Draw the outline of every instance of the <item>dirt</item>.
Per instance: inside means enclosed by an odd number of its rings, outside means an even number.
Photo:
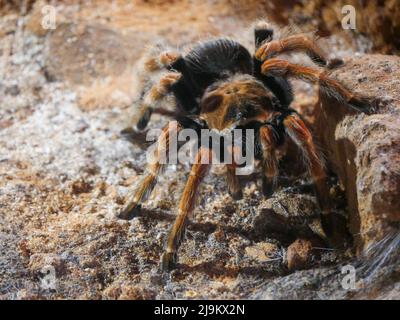
[[[365,260],[355,257],[350,241],[340,249],[331,249],[321,238],[318,206],[304,167],[292,165],[298,158],[288,157],[283,160],[278,190],[269,200],[262,197],[257,179],[244,179],[244,199],[234,202],[227,193],[222,167],[214,168],[201,189],[200,199],[179,254],[178,268],[168,275],[159,271],[159,260],[189,168],[183,165],[169,166],[139,217],[128,222],[115,219],[115,213],[124,206],[126,196],[135,186],[144,169],[146,161],[144,141],[125,139],[120,132],[126,128],[140,92],[136,77],[147,45],[160,41],[185,50],[200,39],[218,35],[232,36],[251,48],[254,12],[238,14],[236,7],[224,2],[183,1],[153,2],[97,1],[92,3],[77,1],[57,4],[57,28],[53,31],[40,28],[40,10],[43,2],[29,5],[24,16],[18,10],[6,9],[0,24],[6,32],[0,35],[1,72],[0,149],[0,299],[237,299],[244,298],[273,299],[292,298],[296,299],[361,298],[367,296],[377,298],[398,298],[399,292],[397,260],[390,260],[365,276],[360,272],[356,290],[348,290],[341,286],[343,265],[350,264],[358,268],[365,266]],[[316,88],[295,81],[296,100],[293,105],[311,124],[314,118],[312,107],[319,97]],[[298,238],[313,242],[300,271],[288,270],[288,247]],[[335,209],[345,221],[348,217],[345,197],[334,174],[331,178],[331,189],[335,202]],[[330,46],[335,55],[354,54],[355,47],[340,45],[346,43],[338,36],[322,42]],[[166,119],[154,116],[150,127],[162,127]],[[388,235],[384,243],[398,244],[397,236]],[[293,61],[309,63],[303,56],[295,55]]]

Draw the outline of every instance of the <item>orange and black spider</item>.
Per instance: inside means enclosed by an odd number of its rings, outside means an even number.
[[[176,102],[176,110],[169,115],[174,117],[174,135],[184,128],[201,129],[211,129],[218,132],[235,129],[253,129],[255,133],[255,157],[259,160],[262,177],[262,191],[267,197],[273,193],[278,172],[277,150],[281,148],[286,140],[292,140],[302,151],[314,183],[317,196],[323,214],[329,214],[330,208],[324,165],[320,155],[314,144],[312,135],[299,115],[289,106],[294,98],[288,78],[297,78],[309,82],[318,84],[323,92],[336,98],[340,102],[362,112],[369,112],[369,104],[367,100],[354,94],[338,82],[328,77],[324,71],[295,64],[275,58],[279,54],[297,51],[305,51],[313,61],[322,67],[331,68],[337,65],[339,60],[328,61],[324,52],[317,46],[315,41],[301,34],[273,41],[273,30],[265,23],[259,23],[255,29],[255,53],[253,57],[246,48],[233,40],[221,39],[206,41],[196,46],[185,56],[172,52],[164,52],[146,62],[147,71],[164,69],[168,72],[144,96],[136,128],[141,130],[146,127],[157,102],[167,95],[172,94]],[[176,264],[178,247],[183,237],[188,217],[194,208],[197,191],[210,166],[205,159],[211,158],[213,152],[208,143],[199,148],[179,204],[177,217],[167,240],[164,253],[161,259],[162,270],[170,270]],[[158,140],[159,148],[155,151],[156,161],[148,165],[143,179],[118,216],[123,219],[130,219],[134,217],[154,187],[163,165],[157,160],[157,156],[168,148],[171,131],[167,124]],[[228,189],[233,198],[238,199],[242,197],[242,191],[235,170],[236,164],[227,165],[227,179]]]

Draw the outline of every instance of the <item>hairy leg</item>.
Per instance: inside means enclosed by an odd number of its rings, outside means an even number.
[[[263,74],[296,78],[307,82],[319,84],[321,91],[327,95],[335,98],[339,101],[347,104],[357,110],[366,113],[371,112],[371,100],[353,93],[337,81],[328,76],[325,71],[294,64],[284,60],[275,59],[271,59],[264,62],[261,68]]]
[[[176,72],[169,72],[162,77],[157,84],[154,85],[145,96],[142,104],[139,109],[133,122],[137,130],[143,130],[147,125],[154,110],[154,106],[166,96],[170,92],[173,85],[181,78],[181,74]]]
[[[253,56],[253,72],[254,76],[262,81],[274,94],[278,98],[280,102],[283,107],[289,107],[293,99],[293,95],[291,86],[288,80],[281,77],[263,75],[261,72],[261,68],[262,62]],[[272,28],[266,21],[261,21],[256,24],[254,30],[255,43],[255,47],[256,51],[261,45],[272,41],[274,32]]]
[[[302,151],[304,155],[310,173],[315,185],[317,194],[317,198],[323,214],[330,214],[331,206],[329,195],[329,191],[327,185],[325,167],[324,169],[323,161],[317,150],[311,133],[301,119],[299,115],[292,113],[285,118],[284,123],[285,129],[288,135]]]
[[[169,51],[164,51],[153,57],[148,58],[144,63],[145,67],[145,71],[152,72],[166,68],[168,68],[176,61],[181,57],[180,53]]]
[[[171,121],[168,125],[164,127],[162,133],[158,139],[156,147],[154,151],[152,162],[146,167],[145,174],[135,192],[130,196],[126,205],[120,212],[118,215],[119,218],[129,220],[133,218],[139,212],[141,203],[147,199],[154,187],[157,181],[157,178],[162,168],[165,164],[161,162],[163,156],[168,156],[170,145],[170,137],[173,135],[177,135],[182,128],[176,121]]]
[[[225,166],[227,167],[226,178],[229,194],[231,195],[234,200],[238,200],[242,199],[243,195],[239,180],[237,175],[236,174],[236,170],[237,166],[234,164],[233,164]]]
[[[226,181],[229,193],[234,200],[238,200],[242,199],[243,195],[242,190],[239,179],[237,174],[237,170],[238,166],[236,160],[241,154],[242,150],[240,146],[233,145],[227,148],[227,155],[229,158],[230,163],[226,165]]]
[[[262,164],[262,189],[264,196],[271,196],[273,193],[275,188],[277,175],[278,175],[278,164],[275,152],[277,146],[276,139],[274,133],[274,128],[270,125],[266,125],[261,127],[259,132],[260,136],[260,140],[263,157]]]
[[[328,62],[327,54],[319,47],[314,39],[307,36],[303,34],[295,35],[282,39],[275,40],[265,43],[256,50],[255,57],[260,60],[264,61],[272,58],[278,55],[283,53],[298,52],[304,52],[317,64],[323,66],[332,67],[336,67],[341,60],[337,59],[332,60]]]
[[[201,183],[208,171],[212,160],[212,150],[201,146],[197,154],[188,179],[183,192],[179,205],[178,214],[168,237],[164,254],[162,255],[161,262],[161,267],[163,271],[170,271],[174,266],[177,259],[177,251],[184,235],[185,229],[187,223],[188,215],[191,214],[194,208],[198,189]]]

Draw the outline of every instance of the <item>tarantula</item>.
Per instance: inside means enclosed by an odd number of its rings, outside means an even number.
[[[163,52],[145,62],[147,72],[164,69],[168,72],[145,94],[136,126],[140,131],[146,127],[152,112],[169,113],[153,107],[167,95],[172,94],[176,102],[176,110],[170,113],[176,123],[174,135],[184,128],[216,130],[253,129],[255,133],[256,157],[259,161],[261,169],[263,194],[268,197],[273,193],[278,172],[277,152],[284,144],[287,139],[292,140],[303,152],[311,176],[314,182],[317,198],[323,214],[330,214],[330,203],[325,171],[321,157],[313,141],[313,137],[299,114],[289,107],[294,98],[288,78],[295,78],[319,85],[322,91],[361,112],[369,112],[369,102],[364,98],[354,94],[334,79],[329,78],[325,71],[299,65],[275,58],[279,54],[300,51],[305,52],[317,65],[331,69],[341,64],[339,59],[328,60],[325,54],[313,39],[303,34],[294,35],[278,40],[273,39],[274,30],[265,23],[258,23],[254,29],[255,43],[255,53],[253,57],[246,48],[237,42],[227,39],[210,40],[200,43],[184,56],[175,52]],[[161,259],[161,269],[170,271],[176,263],[178,247],[183,237],[188,216],[193,211],[197,191],[210,166],[205,160],[213,155],[210,145],[200,145],[180,201],[177,217],[167,240],[164,253]],[[138,187],[129,199],[127,204],[118,215],[120,219],[130,219],[134,217],[154,187],[163,165],[156,161],[148,165],[146,172]],[[243,196],[238,177],[235,173],[236,164],[227,165],[226,177],[229,193],[237,200]],[[159,153],[164,148],[168,149],[171,131],[167,125],[158,139]]]

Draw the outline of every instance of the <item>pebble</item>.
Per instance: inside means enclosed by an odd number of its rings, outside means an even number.
[[[311,261],[312,247],[312,243],[308,240],[302,239],[298,239],[290,245],[287,250],[287,262],[288,268],[290,271],[303,269],[308,267]]]

